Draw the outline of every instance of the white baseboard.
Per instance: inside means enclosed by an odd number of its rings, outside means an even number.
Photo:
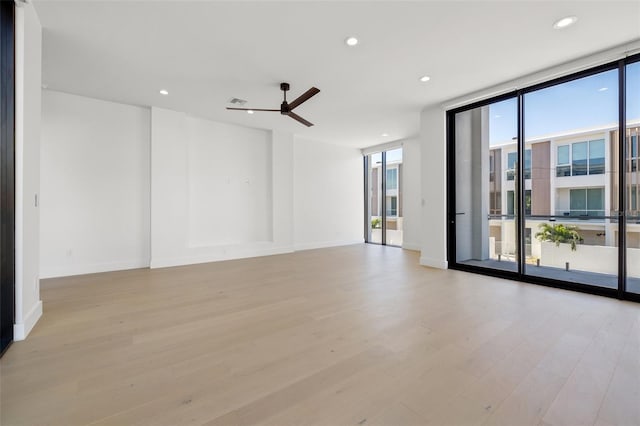
[[[290,253],[294,250],[290,247],[277,247],[279,248],[258,249],[243,251],[233,252],[226,254],[217,254],[197,255],[167,258],[152,258],[150,265],[150,269],[187,265],[240,259]]]
[[[26,338],[42,315],[43,311],[43,306],[42,301],[38,301],[29,312],[25,317],[24,323],[14,324],[14,341],[20,341],[26,339]]]
[[[420,265],[434,268],[443,269],[448,269],[448,262],[445,260],[437,259],[433,259],[425,257],[420,257]]]
[[[45,266],[41,267],[40,276],[41,279],[87,274],[144,268],[149,267],[149,260],[138,260],[134,261],[124,261],[89,264],[82,264],[49,268]]]
[[[417,243],[405,242],[402,246],[403,249],[414,251],[421,251],[422,248],[420,244]]]
[[[333,247],[349,245],[360,244],[364,244],[364,239],[357,239],[355,240],[348,240],[330,241],[320,242],[304,243],[294,244],[294,251],[300,251],[317,249]]]

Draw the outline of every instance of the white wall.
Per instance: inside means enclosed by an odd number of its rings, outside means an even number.
[[[421,265],[439,268],[447,268],[446,239],[446,149],[445,130],[445,111],[441,108],[437,106],[423,109],[421,116],[421,132],[420,136],[422,167],[421,184],[422,197],[421,201],[422,209],[422,224],[430,224],[422,227],[422,247],[420,261]]]
[[[402,247],[406,249],[419,251],[422,246],[421,190],[421,146],[419,138],[401,140],[403,151],[403,194],[402,198],[403,208],[403,242]]]
[[[272,203],[271,166],[272,160],[271,135],[269,131],[239,127],[191,117],[185,117],[188,148],[187,168],[188,178],[188,216],[189,232],[188,243],[190,247],[237,244],[272,241]]]
[[[162,267],[290,252],[294,250],[363,242],[363,184],[362,159],[360,150],[296,138],[290,133],[254,129],[192,117],[184,113],[154,107],[150,110],[45,90],[43,116],[41,223],[42,253],[42,275],[48,277],[150,266]],[[419,172],[415,163],[408,173],[413,176]]]
[[[51,277],[144,267],[149,265],[150,205],[149,157],[150,153],[150,111],[146,108],[125,105],[46,90],[43,93],[41,164],[41,277]]]
[[[577,245],[576,250],[572,252],[570,243],[562,243],[557,246],[552,242],[541,242],[541,249],[540,262],[541,266],[546,266],[564,269],[567,261],[570,265],[570,270],[577,271],[584,271],[614,275],[618,274],[618,247],[587,245]],[[627,272],[630,277],[640,277],[640,249],[627,248]]]
[[[16,44],[15,49],[16,95],[15,126],[15,183],[16,187],[15,200],[16,205],[15,242],[15,313],[14,340],[24,340],[42,314],[42,305],[39,292],[39,212],[35,201],[39,192],[40,174],[41,78],[42,32],[39,19],[32,5],[28,4],[16,8],[15,25]]]
[[[151,268],[281,253],[292,251],[292,164],[293,136],[285,133],[265,131],[189,117],[184,113],[152,107],[151,206]]]
[[[343,147],[296,137],[294,144],[294,236],[294,246],[296,250],[351,244],[363,242],[364,199],[363,188],[363,163],[361,150],[353,148]]]

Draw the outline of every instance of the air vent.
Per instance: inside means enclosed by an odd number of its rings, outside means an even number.
[[[230,104],[242,106],[246,104],[247,102],[247,101],[242,99],[236,98],[231,98],[229,102]]]

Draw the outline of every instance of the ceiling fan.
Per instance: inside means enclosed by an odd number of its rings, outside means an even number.
[[[291,111],[321,91],[315,87],[311,88],[290,103],[287,102],[286,93],[290,88],[290,84],[284,82],[280,84],[280,88],[284,93],[284,99],[279,109],[266,109],[244,108],[240,108],[226,107],[227,110],[259,111],[277,112],[290,117],[308,127],[313,126],[313,124]]]

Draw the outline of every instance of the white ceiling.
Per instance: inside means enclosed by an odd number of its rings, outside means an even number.
[[[640,38],[640,0],[634,1],[363,1],[352,2],[324,1],[273,2],[269,1],[66,1],[34,1],[44,29],[43,81],[50,89],[132,104],[170,108],[219,121],[292,132],[313,139],[362,148],[414,135],[419,132],[419,111],[426,105],[437,103],[607,48]],[[230,97],[248,99],[247,107],[280,108],[280,81],[291,83],[290,100],[315,85],[322,92],[295,111],[316,125],[309,128],[276,113],[249,114],[224,110]],[[569,14],[579,17],[577,24],[561,31],[551,29],[554,21]],[[343,40],[353,34],[362,41],[356,48],[348,48]],[[431,82],[420,83],[419,76],[431,75]],[[168,89],[169,96],[159,95],[159,89]]]

